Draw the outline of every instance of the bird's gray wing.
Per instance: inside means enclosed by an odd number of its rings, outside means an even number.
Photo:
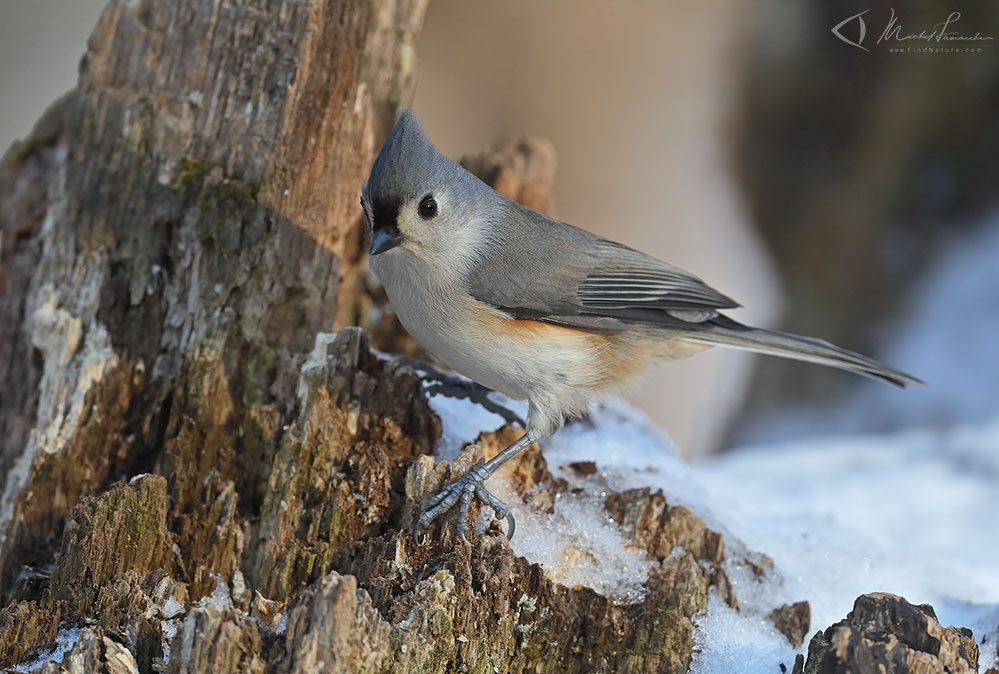
[[[740,306],[736,302],[708,286],[697,277],[681,269],[623,245],[602,238],[580,229],[524,209],[528,214],[516,213],[515,226],[503,227],[504,237],[497,236],[492,248],[470,276],[470,292],[474,297],[518,318],[537,320],[595,331],[616,332],[626,330],[629,322],[648,323],[680,328],[709,320],[717,315],[716,310]]]

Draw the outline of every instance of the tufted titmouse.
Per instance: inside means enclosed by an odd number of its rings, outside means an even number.
[[[486,479],[523,449],[561,429],[567,417],[583,413],[591,401],[627,383],[653,361],[682,358],[719,345],[832,366],[904,386],[923,382],[861,355],[819,340],[745,326],[718,312],[739,305],[688,272],[623,245],[546,216],[502,196],[465,169],[440,154],[409,110],[400,116],[372,168],[360,198],[370,230],[370,266],[385,287],[392,306],[405,328],[432,354],[453,369],[487,387],[529,403],[526,434],[483,465],[478,466],[432,498],[417,523],[417,530],[459,504],[458,535],[465,541],[468,509],[473,496],[493,508],[498,519],[507,517],[511,538],[516,524],[508,508],[483,487]]]

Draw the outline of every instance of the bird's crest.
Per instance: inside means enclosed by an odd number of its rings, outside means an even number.
[[[365,190],[377,199],[416,197],[412,192],[444,170],[450,162],[440,154],[425,132],[416,116],[410,109],[405,109],[399,117],[373,165]]]

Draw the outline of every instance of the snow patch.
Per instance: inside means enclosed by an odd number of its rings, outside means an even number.
[[[76,644],[80,637],[80,628],[73,626],[68,626],[60,629],[57,635],[57,642],[55,648],[39,652],[35,660],[10,667],[9,671],[24,674],[36,671],[48,662],[61,663],[66,655]]]
[[[164,619],[169,619],[173,618],[184,611],[184,607],[175,597],[171,595],[166,600],[161,607],[157,608],[159,613]]]
[[[501,428],[506,421],[499,415],[492,413],[470,400],[451,398],[438,394],[429,397],[430,408],[440,417],[442,424],[442,434],[435,451],[435,456],[439,459],[454,460],[465,445],[474,441],[481,432]],[[490,393],[490,397],[525,419],[528,408],[526,402],[513,400],[496,393]]]
[[[487,486],[494,494],[509,505],[517,521],[517,532],[511,543],[514,552],[530,561],[541,565],[551,579],[568,587],[585,586],[622,604],[632,604],[642,601],[648,595],[644,584],[651,568],[659,563],[648,558],[645,549],[631,545],[623,536],[620,528],[603,508],[607,493],[591,480],[583,480],[565,471],[554,470],[552,474],[568,479],[571,488],[582,488],[582,494],[560,494],[556,497],[554,514],[548,514],[526,505],[509,482],[497,476],[489,480]]]
[[[211,595],[207,595],[203,597],[197,602],[196,606],[205,606],[210,604],[220,608],[228,608],[233,607],[232,596],[227,584],[220,574],[214,573],[210,575],[216,580],[216,585]]]
[[[559,465],[588,459],[587,450],[599,456],[601,468],[609,453],[624,452],[628,446],[647,446],[652,438],[657,444],[651,452],[670,451],[663,439],[647,422],[639,425],[630,423],[641,416],[619,400],[593,412],[590,423],[575,423],[542,443],[546,459],[553,475],[567,480],[576,493],[558,494],[553,514],[544,513],[526,504],[509,481],[497,474],[486,483],[489,490],[510,506],[517,523],[517,532],[511,543],[514,552],[543,567],[550,578],[567,586],[586,586],[623,604],[636,603],[646,596],[644,584],[655,561],[648,559],[645,551],[630,545],[603,507],[607,489],[599,481],[582,479]],[[430,405],[442,420],[442,435],[435,452],[439,459],[453,460],[463,446],[474,441],[482,431],[497,429],[504,424],[503,418],[468,400],[436,395],[430,397]],[[523,416],[526,412],[526,404],[500,396],[496,400]],[[491,518],[492,512],[485,508],[484,517]]]
[[[994,633],[999,620],[999,580],[994,561],[999,555],[999,531],[994,514],[999,511],[999,421],[999,417],[987,423],[940,432],[921,430],[892,434],[798,441],[775,446],[740,449],[694,468],[695,475],[706,489],[711,508],[722,516],[731,537],[774,558],[777,577],[762,584],[745,573],[732,575],[743,610],[740,615],[714,604],[698,623],[697,638],[700,650],[691,673],[729,672],[736,657],[743,672],[773,672],[779,661],[791,665],[795,652],[780,635],[774,636],[765,615],[782,603],[808,599],[812,615],[811,634],[845,617],[857,596],[873,591],[899,594],[914,604],[932,603],[942,625],[971,627],[982,648],[983,671],[994,654]]]
[[[542,443],[549,469],[583,493],[566,492],[557,499],[553,516],[528,507],[499,475],[487,486],[513,508],[519,526],[511,545],[516,553],[540,564],[553,579],[568,585],[584,584],[623,603],[641,600],[650,564],[641,550],[629,549],[618,528],[603,509],[604,489],[662,488],[670,505],[683,504],[713,529],[723,533],[729,553],[726,565],[742,610],[734,612],[712,590],[707,614],[698,616],[693,674],[776,672],[782,662],[790,671],[796,652],[805,652],[808,642],[796,651],[770,623],[768,613],[785,603],[808,600],[813,615],[809,635],[844,618],[859,595],[874,591],[897,593],[913,603],[932,603],[942,624],[970,627],[982,647],[982,671],[993,663],[999,622],[999,578],[993,561],[999,557],[999,418],[946,431],[912,430],[892,434],[804,440],[737,450],[691,467],[678,458],[670,442],[639,413],[615,398],[594,409],[587,421],[573,423]],[[502,419],[470,402],[435,396],[429,401],[444,423],[436,453],[442,458],[453,458],[462,445],[503,424]],[[768,554],[776,567],[761,580],[740,560],[751,551]],[[595,461],[599,474],[584,479],[563,467],[577,461]]]
[[[161,642],[163,654],[163,661],[166,665],[170,662],[171,654],[171,644],[177,633],[181,620],[179,617],[170,619],[162,620],[160,624],[161,628],[162,638]]]

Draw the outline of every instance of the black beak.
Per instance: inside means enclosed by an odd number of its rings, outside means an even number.
[[[373,231],[369,248],[369,255],[374,256],[389,250],[399,245],[403,239],[402,235],[396,227],[381,227]]]

